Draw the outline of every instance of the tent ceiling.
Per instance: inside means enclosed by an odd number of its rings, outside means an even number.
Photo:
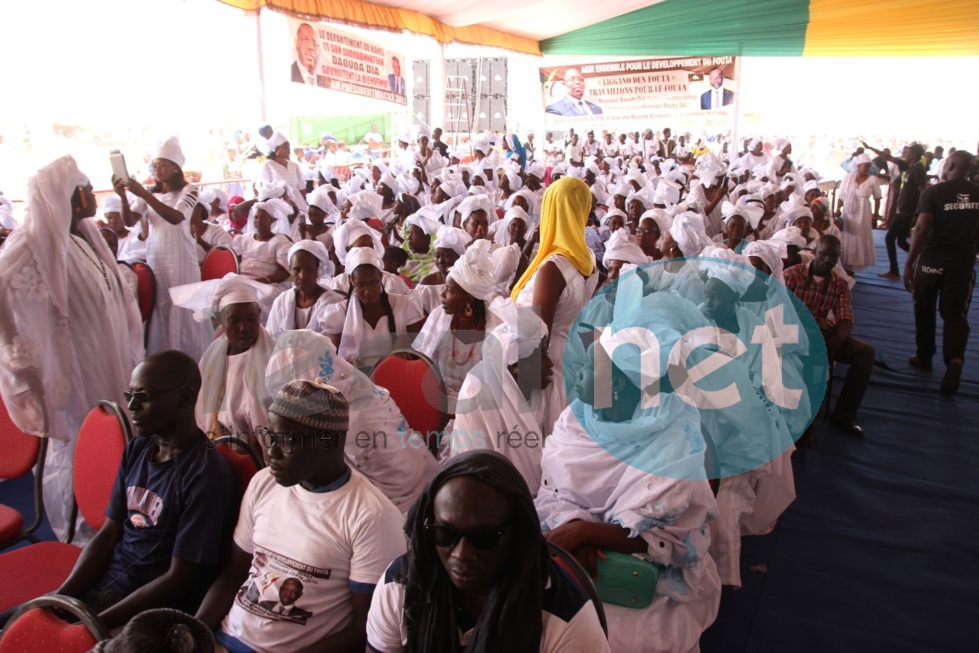
[[[452,26],[480,25],[531,38],[538,41],[582,28],[631,11],[657,3],[662,0],[619,0],[612,2],[599,2],[594,0],[377,0],[379,4],[417,11]]]

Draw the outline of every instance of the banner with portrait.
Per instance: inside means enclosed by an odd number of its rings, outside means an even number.
[[[288,22],[292,44],[291,61],[291,82],[407,105],[406,84],[403,67],[405,59],[402,53],[391,51],[378,43],[349,32],[344,31],[329,23],[304,21],[290,18]]]
[[[733,129],[738,88],[735,76],[736,58],[729,56],[713,57],[654,58],[543,67],[539,69],[546,128],[560,130],[578,126],[591,126],[618,130],[671,127],[673,132],[718,133]]]

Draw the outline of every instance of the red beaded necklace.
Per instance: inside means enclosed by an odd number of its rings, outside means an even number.
[[[479,342],[478,338],[474,338],[469,351],[465,358],[460,361],[456,359],[456,339],[454,336],[452,340],[450,364],[454,367],[466,365],[471,359],[474,353],[476,347]],[[453,316],[450,325],[450,330],[454,332],[458,329],[459,316]],[[476,325],[475,331],[481,331],[485,329],[485,320],[481,319]]]

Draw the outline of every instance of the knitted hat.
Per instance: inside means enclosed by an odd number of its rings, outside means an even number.
[[[335,432],[347,432],[349,424],[349,415],[348,402],[338,390],[317,379],[316,381],[298,380],[290,382],[279,391],[268,411],[314,429]]]
[[[125,653],[150,650],[162,652],[185,653],[210,653],[215,650],[213,633],[202,622],[178,610],[163,608],[145,611],[134,617],[130,621],[117,637],[99,643],[90,653]]]

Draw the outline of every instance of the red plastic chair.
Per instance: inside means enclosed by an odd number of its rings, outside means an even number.
[[[433,361],[419,352],[409,349],[398,349],[390,353],[376,364],[370,375],[375,384],[388,390],[402,413],[409,427],[427,437],[430,450],[437,446],[438,435],[448,422],[447,405],[448,400],[445,385],[437,368]]]
[[[137,275],[137,298],[141,317],[144,323],[148,323],[152,315],[156,300],[156,293],[155,276],[151,269],[147,264],[140,262],[129,264],[131,268]]]
[[[47,653],[86,653],[100,641],[109,638],[109,632],[90,608],[75,598],[59,595],[53,595],[36,599],[24,604],[10,620],[0,635],[0,653],[21,653],[25,651],[43,651]],[[52,609],[67,613],[80,623],[69,623],[60,618]]]
[[[204,281],[218,279],[222,278],[229,273],[239,273],[239,261],[237,256],[234,251],[226,247],[220,246],[216,246],[207,252],[201,266],[201,280]]]
[[[215,448],[231,465],[239,484],[239,501],[243,496],[253,475],[266,466],[264,460],[243,440],[235,436],[228,435],[220,437],[214,440]]]
[[[0,459],[0,479],[11,480],[24,476],[33,469],[34,473],[34,520],[25,530],[23,514],[13,508],[0,504],[0,548],[4,548],[26,538],[37,541],[34,534],[42,522],[44,515],[43,509],[42,484],[44,461],[48,439],[25,434],[14,424],[4,404],[0,401],[0,450],[4,451]]]
[[[104,524],[106,509],[125,446],[132,437],[127,418],[114,402],[102,401],[92,408],[81,427],[76,445],[73,476],[73,486],[75,501],[65,542],[42,542],[11,551],[0,555],[0,578],[5,579],[0,585],[0,611],[4,611],[39,596],[56,590],[68,577],[82,550],[71,544],[74,534],[74,524],[79,510],[88,524],[97,530]]]

